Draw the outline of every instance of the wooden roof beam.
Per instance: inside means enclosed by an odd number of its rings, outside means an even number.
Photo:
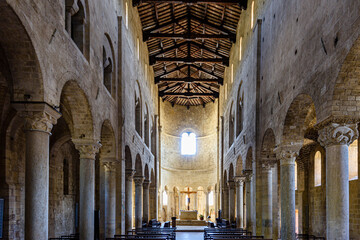
[[[155,63],[168,62],[172,62],[189,64],[194,63],[215,63],[222,64],[226,66],[229,66],[229,59],[221,58],[196,58],[190,57],[184,58],[170,57],[166,58],[158,57],[154,57],[154,59]]]
[[[187,40],[206,39],[229,39],[233,42],[236,41],[236,36],[235,34],[231,35],[223,34],[197,34],[193,33],[189,34],[181,34],[163,33],[144,33],[143,38],[145,42],[149,40],[150,38],[167,39],[182,39]]]
[[[156,76],[155,81],[156,84],[166,82],[174,82],[191,83],[212,83],[221,84],[223,83],[223,79],[222,78],[218,79],[204,79],[206,78],[198,79],[190,77],[182,78],[165,78],[157,77]]]
[[[143,3],[167,3],[186,4],[190,5],[195,4],[209,4],[228,5],[233,5],[237,4],[243,8],[244,9],[246,9],[248,0],[133,0],[133,6],[135,7]]]
[[[212,97],[219,98],[219,94],[218,92],[208,93],[198,93],[188,92],[182,93],[168,92],[164,92],[160,91],[159,94],[160,97],[169,96],[187,97]]]

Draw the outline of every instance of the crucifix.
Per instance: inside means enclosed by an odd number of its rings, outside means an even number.
[[[187,191],[181,191],[181,193],[183,193],[188,194],[185,196],[188,196],[187,203],[188,212],[190,209],[190,194],[197,193],[196,191],[190,191],[190,190],[189,186]]]

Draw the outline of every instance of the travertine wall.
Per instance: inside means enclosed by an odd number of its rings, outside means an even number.
[[[135,88],[138,83],[141,93],[143,115],[141,121],[144,126],[144,113],[147,105],[150,118],[150,128],[155,125],[157,112],[157,88],[153,82],[153,71],[148,65],[147,45],[141,41],[142,37],[141,26],[136,7],[132,8],[132,2],[113,0],[106,1],[88,0],[82,1],[85,5],[86,22],[85,47],[82,53],[65,29],[65,1],[50,2],[26,0],[18,2],[8,0],[0,2],[0,84],[1,88],[0,107],[1,124],[0,197],[5,199],[5,216],[4,237],[11,239],[24,239],[25,138],[22,129],[23,119],[15,117],[16,111],[10,107],[10,101],[43,101],[54,107],[58,107],[63,116],[61,120],[68,136],[54,130],[51,145],[56,147],[50,161],[50,191],[49,232],[51,237],[74,233],[74,204],[77,200],[78,194],[67,196],[61,194],[63,185],[62,172],[62,158],[67,154],[73,156],[74,162],[78,161],[77,150],[70,146],[73,139],[97,141],[103,138],[102,127],[106,123],[112,132],[112,146],[116,159],[120,162],[117,174],[117,234],[124,230],[124,180],[125,164],[124,149],[126,144],[131,150],[133,167],[137,153],[141,156],[143,168],[148,165],[149,172],[154,170],[154,155],[144,143],[144,133],[141,138],[135,131]],[[113,82],[112,91],[108,91],[103,83],[103,45],[109,51],[109,44],[112,51],[113,61]],[[129,26],[125,26],[125,3],[128,3],[128,18]],[[137,38],[139,38],[139,60],[137,56]],[[79,178],[78,173],[70,178],[74,180]],[[103,145],[108,149],[108,143]],[[63,137],[68,137],[65,142]]]
[[[221,90],[220,101],[220,115],[224,117],[224,150],[222,154],[223,172],[229,169],[231,162],[235,167],[239,155],[245,162],[247,151],[251,146],[254,151],[254,160],[259,164],[262,143],[266,131],[271,128],[274,132],[276,145],[286,142],[304,144],[304,128],[323,121],[331,116],[352,117],[357,117],[358,113],[359,83],[358,67],[360,62],[358,58],[360,23],[358,18],[360,3],[356,1],[347,0],[339,2],[334,0],[326,1],[285,1],[277,0],[273,1],[261,0],[254,2],[254,28],[250,29],[252,0],[248,2],[248,9],[242,12],[238,27],[238,40],[232,47],[230,66],[226,72],[225,83]],[[310,217],[309,233],[325,236],[326,231],[325,218],[325,186],[313,188],[310,181],[309,186],[309,211],[319,213]],[[229,135],[228,126],[231,105],[236,102],[239,86],[242,81],[245,94],[244,107],[245,114],[243,131],[231,147],[228,143]],[[358,196],[352,191],[357,189],[357,181],[350,181],[350,238],[358,238],[357,200]],[[256,215],[261,218],[261,206],[259,202],[261,191],[253,189],[257,201]],[[234,82],[231,84],[231,67],[234,63]],[[240,41],[242,36],[242,57],[239,61]],[[261,178],[257,177],[256,189],[261,187]],[[259,109],[256,109],[256,92],[258,97]],[[256,115],[260,124],[256,127]],[[257,89],[256,85],[257,79],[260,83]],[[262,166],[258,164],[258,168],[252,168],[258,170]],[[310,166],[308,170],[310,175],[312,170]],[[312,141],[306,140],[305,145]],[[261,19],[261,25],[256,21]],[[314,135],[312,140],[317,140]]]

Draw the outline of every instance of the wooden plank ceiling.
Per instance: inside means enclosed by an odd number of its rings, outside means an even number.
[[[175,104],[188,106],[203,105],[210,102],[214,102],[219,96],[219,89],[223,82],[225,67],[229,66],[229,57],[232,44],[236,41],[236,31],[242,8],[246,9],[248,0],[133,0],[133,7],[137,5],[143,29],[143,41],[147,42],[150,56],[150,63],[153,67],[155,75],[155,81],[159,89],[159,96],[175,105]]]

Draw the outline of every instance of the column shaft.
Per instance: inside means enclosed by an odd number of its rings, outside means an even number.
[[[253,224],[252,217],[253,213],[252,209],[253,207],[253,203],[251,195],[253,190],[252,186],[251,177],[249,181],[248,178],[245,184],[246,194],[246,229],[249,231],[253,231]]]
[[[263,181],[262,202],[262,228],[264,237],[269,239],[272,238],[272,220],[273,216],[272,211],[272,171],[270,167],[267,167],[262,170],[263,177]]]
[[[26,161],[25,184],[25,238],[31,240],[44,240],[48,239],[48,230],[49,184],[49,133],[38,131],[26,131]]]
[[[146,180],[145,180],[143,186],[143,220],[148,223],[149,219],[149,189],[150,181]]]
[[[230,223],[236,222],[235,221],[235,185],[234,181],[229,181],[229,207],[228,211],[229,213],[229,219]]]
[[[112,238],[115,234],[116,211],[116,180],[115,175],[116,177],[116,172],[112,169],[115,169],[115,165],[110,164],[107,166],[105,166],[105,202],[106,200],[105,207],[105,218],[106,216],[105,225],[105,234],[106,238]]]
[[[125,174],[126,174],[125,179],[126,183],[125,181],[125,234],[129,234],[127,233],[132,230],[132,203],[133,183],[133,176],[135,172],[135,170],[130,169],[126,169]]]
[[[142,227],[143,213],[143,185],[144,177],[142,177],[136,176],[135,178],[134,176],[135,188],[135,228],[140,228]]]
[[[243,209],[244,203],[243,188],[245,179],[241,178],[237,179],[236,180],[236,224],[237,228],[243,228],[244,226],[244,207]]]
[[[348,145],[331,145],[326,148],[326,213],[327,235],[327,239],[349,239],[349,181],[348,158]]]
[[[288,156],[281,160],[280,173],[281,171],[281,231],[281,239],[295,240],[295,162],[296,156]]]
[[[223,189],[223,207],[222,218],[227,219],[229,219],[229,188],[227,187]]]
[[[210,209],[209,206],[209,192],[204,193],[206,194],[206,201],[205,216],[206,214],[205,218],[207,221],[207,217],[210,215],[209,210]]]

